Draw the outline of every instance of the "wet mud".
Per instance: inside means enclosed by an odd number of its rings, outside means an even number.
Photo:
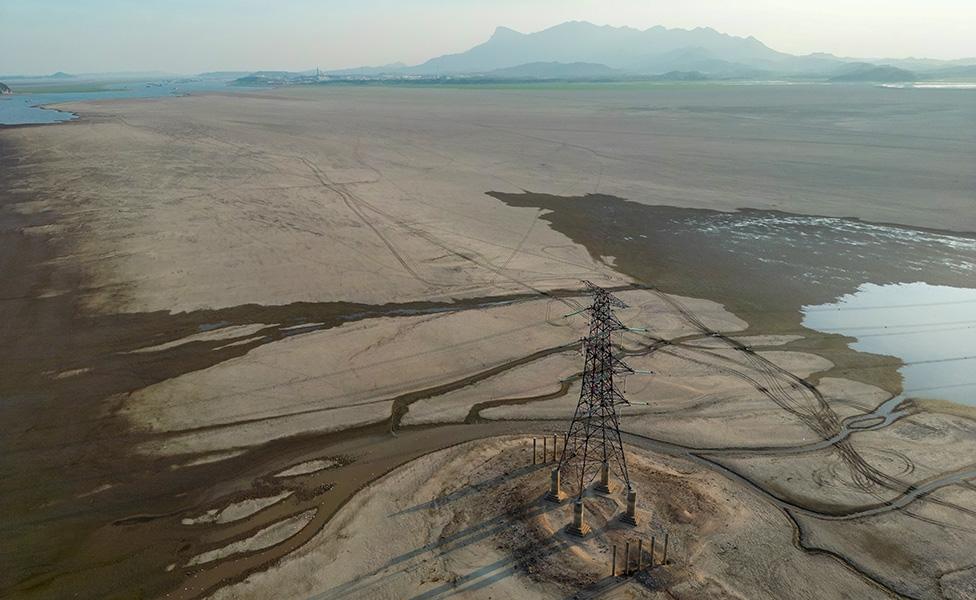
[[[30,228],[58,222],[58,214],[22,214],[14,210],[30,193],[18,188],[9,168],[0,168],[0,269],[4,285],[0,297],[0,508],[6,516],[0,534],[6,538],[0,564],[0,594],[53,599],[81,591],[85,598],[113,597],[123,587],[132,597],[196,597],[271,564],[308,541],[358,489],[409,460],[444,447],[488,436],[558,430],[558,422],[487,422],[479,412],[495,406],[539,401],[566,394],[571,381],[563,381],[559,390],[535,397],[493,400],[473,406],[463,425],[400,427],[400,421],[413,402],[454,390],[572,347],[573,343],[540,351],[461,380],[397,397],[388,422],[338,433],[298,436],[269,443],[214,463],[183,466],[186,457],[154,458],[133,452],[150,434],[134,432],[113,413],[126,393],[243,355],[261,344],[359,319],[473,309],[539,297],[531,294],[438,303],[419,302],[378,306],[340,302],[242,306],[180,313],[92,314],[84,310],[88,282],[85,273],[69,269],[58,259],[71,253],[71,240],[26,233]],[[807,337],[788,347],[822,354],[837,365],[830,373],[898,390],[897,360],[849,351],[846,337],[810,332],[801,326],[801,305],[827,302],[867,281],[883,283],[924,279],[933,284],[959,285],[966,272],[947,256],[976,258],[976,237],[863,223],[764,211],[729,213],[647,206],[608,196],[565,198],[540,194],[490,194],[507,204],[548,209],[543,219],[598,257],[613,257],[615,268],[645,285],[669,293],[718,300],[761,333],[799,333]],[[728,339],[729,346],[749,355],[748,364],[765,379],[755,384],[784,409],[810,419],[810,426],[844,454],[852,468],[867,479],[880,477],[844,442],[850,430],[826,409],[814,382],[799,379]],[[315,508],[313,520],[297,534],[277,546],[199,566],[185,566],[193,556],[218,548],[257,529]],[[654,450],[689,457],[746,484],[789,513],[850,519],[864,514],[825,515],[771,494],[721,464],[721,448],[702,452],[629,434],[628,442]],[[245,520],[196,528],[182,525],[181,519],[226,501],[287,490],[293,495]],[[894,510],[939,487],[974,475],[967,471],[914,488],[884,479],[902,494],[895,503],[870,507],[871,511]],[[219,328],[260,323],[269,325],[241,336],[191,342],[148,352],[134,352]],[[306,460],[342,456],[336,467],[284,480],[269,475]],[[923,236],[948,236],[962,245],[942,252]],[[649,344],[641,354],[667,349],[671,341]],[[0,164],[13,153],[0,137]],[[806,449],[766,449],[777,454]],[[702,336],[713,334],[699,321]]]
[[[531,192],[517,193],[488,192],[488,195],[514,207],[529,207],[547,210],[540,218],[584,248],[595,258],[611,262],[614,268],[643,284],[668,293],[715,300],[751,324],[749,332],[804,335],[783,349],[813,352],[833,362],[836,367],[820,375],[849,378],[883,388],[895,394],[901,392],[900,359],[859,352],[847,348],[853,338],[808,329],[802,325],[802,306],[827,303],[858,288],[863,283],[889,284],[922,281],[934,285],[976,287],[976,234],[916,228],[844,218],[792,214],[778,211],[745,209],[732,213],[709,210],[650,205],[608,195],[558,196]]]
[[[139,574],[125,580],[134,595],[151,596],[174,587],[186,575],[159,568],[200,545],[183,527],[161,528],[200,499],[242,489],[267,469],[260,464],[289,454],[289,447],[304,448],[304,439],[272,444],[221,462],[176,469],[187,457],[151,458],[133,451],[152,434],[132,431],[115,413],[126,393],[238,357],[259,346],[291,336],[362,319],[467,310],[538,298],[535,293],[435,303],[425,302],[374,305],[340,302],[300,302],[279,306],[246,305],[180,313],[171,312],[94,314],[83,307],[91,291],[86,273],[65,266],[72,251],[72,236],[91,232],[71,232],[59,237],[33,233],[59,221],[59,215],[47,212],[25,214],[18,209],[32,197],[16,180],[16,148],[0,137],[0,424],[0,512],[5,515],[0,531],[5,540],[0,558],[0,593],[55,598],[83,588],[87,597],[106,597],[117,590],[119,573]],[[184,338],[217,329],[267,323],[257,332],[177,343]],[[345,439],[335,435],[316,440],[319,445]],[[409,402],[404,398],[398,405],[404,412]],[[379,430],[389,436],[390,423]]]

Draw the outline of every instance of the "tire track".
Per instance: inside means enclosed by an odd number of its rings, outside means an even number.
[[[397,248],[363,213],[356,204],[361,201],[356,198],[341,185],[333,182],[327,178],[320,168],[305,157],[298,157],[317,178],[321,185],[339,196],[352,213],[357,217],[359,221],[368,227],[384,245],[405,271],[418,281],[428,286],[445,287],[446,284],[437,283],[424,278],[411,267]]]

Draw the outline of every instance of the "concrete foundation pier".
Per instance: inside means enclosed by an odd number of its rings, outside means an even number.
[[[637,525],[636,512],[636,491],[633,487],[629,487],[627,493],[627,506],[626,511],[620,518],[621,521],[633,525]]]
[[[560,488],[560,471],[558,467],[551,471],[551,477],[550,488],[545,497],[545,499],[551,502],[560,503],[565,497]]]
[[[600,479],[594,489],[598,492],[606,494],[610,493],[611,491],[609,480],[609,465],[607,461],[605,461],[601,464],[600,473]]]
[[[568,533],[575,536],[582,537],[591,531],[584,521],[583,508],[583,500],[580,498],[574,502],[573,509],[573,522],[567,529]]]

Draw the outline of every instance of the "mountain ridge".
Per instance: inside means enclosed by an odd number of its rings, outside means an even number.
[[[569,21],[535,32],[523,33],[506,26],[497,26],[487,40],[462,52],[441,55],[412,66],[397,63],[380,67],[359,67],[328,71],[329,75],[376,77],[491,77],[530,71],[544,65],[547,73],[561,73],[563,78],[588,78],[598,71],[630,78],[656,76],[674,72],[694,72],[713,78],[813,77],[827,79],[840,75],[843,65],[867,61],[820,52],[803,55],[789,54],[773,49],[752,35],[744,37],[727,34],[706,26],[692,29],[668,28],[658,25],[644,30],[626,26],[596,25],[586,21]],[[870,62],[905,70],[933,71],[957,67],[956,72],[965,73],[976,61],[907,58],[876,60]]]
[[[877,65],[870,63],[854,63],[850,69],[845,69],[843,73],[831,77],[828,81],[840,83],[869,82],[884,83],[913,82],[917,80],[916,74],[910,71],[889,65]]]
[[[643,30],[627,27],[599,26],[583,21],[570,21],[537,32],[525,34],[506,27],[498,27],[488,40],[464,52],[439,56],[404,70],[413,74],[432,75],[444,75],[476,72],[483,73],[530,63],[546,62],[602,64],[615,69],[633,70],[647,58],[689,47],[699,47],[715,55],[721,53],[733,56],[735,60],[721,59],[736,63],[743,59],[772,62],[787,56],[772,49],[753,37],[743,38],[721,33],[711,28],[681,29],[669,29],[657,26]]]

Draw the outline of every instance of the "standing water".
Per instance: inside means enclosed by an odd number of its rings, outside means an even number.
[[[853,337],[858,340],[850,345],[855,350],[899,357],[904,363],[900,370],[904,380],[902,398],[927,398],[947,400],[976,406],[976,289],[932,285],[917,282],[891,285],[862,284],[856,292],[841,297],[835,303],[803,307],[803,324],[811,329]]]
[[[57,123],[78,118],[72,113],[44,106],[61,103],[134,98],[151,98],[219,90],[229,90],[225,81],[205,80],[179,80],[162,82],[148,82],[136,81],[107,84],[100,91],[18,93],[15,85],[13,95],[0,97],[0,125],[15,125]]]

